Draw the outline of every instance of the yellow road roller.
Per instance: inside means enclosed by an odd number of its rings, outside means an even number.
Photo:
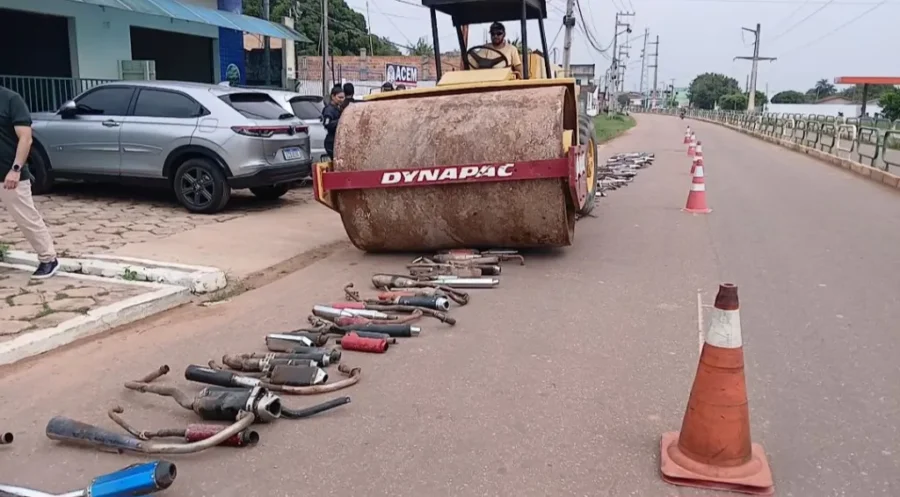
[[[315,165],[313,173],[315,199],[339,213],[349,238],[358,249],[371,252],[433,251],[442,249],[503,247],[512,249],[567,246],[573,243],[576,216],[592,211],[597,187],[596,141],[592,118],[578,115],[576,84],[572,78],[554,78],[549,61],[544,23],[547,13],[545,0],[421,0],[430,9],[438,84],[434,87],[387,92],[367,96],[363,102],[346,107],[337,127],[333,160]],[[468,25],[519,20],[522,34],[521,71],[513,72],[506,54],[488,45],[467,47]],[[438,13],[450,16],[460,44],[459,70],[442,70],[437,19]],[[527,24],[536,19],[543,51],[531,53],[527,46]]]

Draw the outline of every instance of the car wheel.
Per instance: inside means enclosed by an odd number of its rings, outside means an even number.
[[[250,191],[257,197],[263,200],[275,200],[285,195],[290,190],[289,185],[283,184],[281,185],[266,186],[260,187],[250,188]]]
[[[40,150],[33,150],[29,158],[28,168],[34,178],[32,181],[32,195],[40,195],[49,193],[53,185],[53,181],[52,174],[50,170],[48,162],[43,154]]]
[[[219,212],[223,209],[230,199],[231,190],[221,169],[213,162],[204,158],[194,158],[186,161],[179,166],[173,178],[173,188],[177,199],[186,209],[192,212],[208,214]]]

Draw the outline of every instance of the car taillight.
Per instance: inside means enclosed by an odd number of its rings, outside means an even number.
[[[233,126],[231,129],[236,133],[247,136],[268,138],[276,134],[292,134],[292,128],[289,126]]]
[[[294,129],[295,133],[308,133],[308,126],[302,125],[298,125],[300,126],[295,126]]]

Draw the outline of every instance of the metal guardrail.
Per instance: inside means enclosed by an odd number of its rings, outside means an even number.
[[[852,159],[888,172],[900,173],[900,120],[891,121],[884,119],[838,117],[821,115],[781,114],[768,113],[758,114],[749,114],[742,112],[687,109],[685,113],[686,117],[715,121],[820,150],[830,154]],[[646,113],[677,116],[682,109],[653,109],[627,108],[629,112]]]
[[[116,80],[85,78],[54,78],[7,75],[0,75],[0,86],[8,88],[21,95],[25,100],[31,112],[54,112],[59,109],[62,104],[89,89],[102,84],[115,81]]]

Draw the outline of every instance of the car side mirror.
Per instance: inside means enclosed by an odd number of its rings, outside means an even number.
[[[77,105],[73,100],[69,100],[63,104],[60,108],[58,112],[62,118],[70,118],[76,116],[78,112]]]

